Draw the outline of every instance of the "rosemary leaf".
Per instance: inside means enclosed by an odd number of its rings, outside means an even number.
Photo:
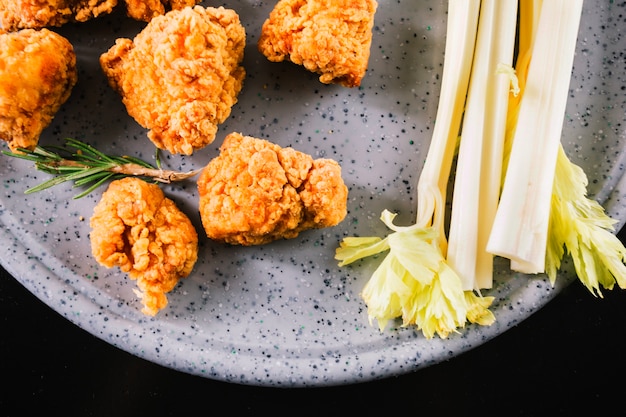
[[[88,179],[93,178],[94,175],[97,175],[102,172],[109,172],[117,166],[113,163],[105,165],[91,168],[87,168],[80,170],[76,170],[66,175],[66,179],[74,181],[78,179]]]
[[[99,179],[103,178],[105,181],[110,178],[120,174],[116,174],[109,172],[104,171],[102,172],[93,174],[91,177],[85,178],[79,178],[74,180],[74,184],[77,188],[78,187],[90,184],[89,183],[94,181],[98,182],[102,181]]]
[[[66,177],[55,177],[51,179],[39,184],[38,185],[26,190],[24,194],[29,194],[41,191],[52,187],[67,181]]]
[[[74,196],[74,199],[78,199],[85,196],[89,194],[94,190],[106,182],[106,181],[115,179],[116,178],[120,177],[119,174],[106,173],[108,174],[99,180],[92,184],[92,185],[82,192]]]

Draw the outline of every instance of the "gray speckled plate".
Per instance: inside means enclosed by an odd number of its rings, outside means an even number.
[[[340,238],[349,234],[385,235],[388,229],[378,220],[383,207],[399,213],[399,222],[409,222],[414,218],[415,185],[428,148],[440,85],[446,17],[446,1],[379,0],[369,69],[360,89],[321,85],[315,76],[294,65],[270,63],[255,50],[259,29],[275,2],[238,0],[226,5],[238,11],[248,33],[245,63],[248,74],[241,96],[214,143],[191,157],[167,157],[164,163],[168,168],[184,170],[202,167],[215,155],[224,136],[234,130],[319,156],[339,160],[350,191],[348,217],[337,227],[304,233],[298,238],[257,247],[230,247],[201,239],[200,258],[192,274],[169,294],[170,305],[154,318],[145,317],[132,290],[136,285],[118,270],[101,268],[90,255],[88,219],[103,190],[76,201],[70,184],[27,196],[23,191],[48,178],[27,162],[3,156],[0,165],[1,264],[35,295],[77,325],[113,345],[161,365],[214,379],[245,384],[288,387],[346,384],[392,376],[430,366],[490,340],[539,309],[575,277],[564,273],[554,289],[543,276],[529,277],[510,274],[504,262],[498,262],[494,289],[496,324],[485,329],[471,325],[446,340],[427,340],[412,328],[393,328],[382,333],[370,326],[359,293],[376,264],[374,259],[340,269],[333,257]],[[626,97],[624,2],[586,1],[562,142],[574,161],[585,169],[590,179],[589,194],[598,199],[621,226],[626,218],[623,176]],[[74,43],[79,63],[79,79],[72,96],[40,139],[43,145],[59,143],[67,136],[85,140],[108,152],[131,154],[150,159],[154,154],[145,132],[128,116],[118,96],[108,87],[97,60],[120,36],[132,37],[143,27],[118,13],[79,25],[70,25],[59,30]],[[163,187],[201,230],[194,180]]]

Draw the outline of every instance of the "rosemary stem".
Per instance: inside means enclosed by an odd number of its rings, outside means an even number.
[[[149,177],[157,181],[165,183],[169,183],[186,179],[194,176],[198,174],[201,170],[195,170],[187,172],[180,172],[171,170],[157,169],[144,167],[140,165],[132,163],[113,166],[109,171],[115,173],[130,176],[140,176]]]
[[[67,181],[73,181],[76,186],[92,185],[74,198],[82,197],[101,185],[107,180],[127,176],[131,176],[149,178],[160,183],[169,183],[190,178],[198,174],[201,169],[184,172],[162,169],[157,151],[157,168],[146,162],[133,156],[118,156],[108,155],[81,141],[69,138],[65,146],[55,146],[47,148],[38,146],[33,150],[19,148],[17,152],[1,151],[2,154],[34,162],[37,169],[44,172],[55,175],[55,177],[30,189],[27,193],[43,190]]]
[[[186,179],[195,176],[201,170],[195,170],[187,172],[181,172],[169,170],[150,168],[134,163],[125,163],[123,164],[112,164],[103,170],[111,173],[120,174],[127,176],[137,176],[148,177],[163,183],[169,183]],[[39,164],[50,172],[53,171],[58,173],[62,172],[66,168],[81,170],[88,170],[96,168],[92,165],[70,160],[62,159]]]

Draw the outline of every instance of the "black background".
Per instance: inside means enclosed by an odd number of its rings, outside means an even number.
[[[626,361],[626,294],[619,288],[604,292],[604,298],[596,298],[577,280],[532,317],[487,343],[447,361],[407,375],[354,385],[316,388],[274,388],[245,386],[211,380],[178,372],[133,356],[98,339],[68,321],[40,301],[3,269],[0,273],[0,376],[3,382],[0,392],[0,409],[3,416],[44,415],[73,416],[178,416],[222,414],[238,415],[375,415],[388,416],[400,412],[412,415],[533,415],[568,415],[591,412],[595,415],[624,415]],[[624,241],[625,234],[623,229],[619,236]]]

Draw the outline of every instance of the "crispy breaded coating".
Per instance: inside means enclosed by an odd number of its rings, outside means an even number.
[[[24,29],[16,32],[0,33],[0,138],[8,142],[10,149],[14,151],[18,148],[34,149],[38,142],[42,131],[49,125],[60,108],[68,99],[77,80],[76,55],[70,42],[62,36],[47,29],[36,30],[32,29]]]
[[[188,276],[194,267],[198,254],[198,238],[196,230],[187,216],[179,210],[173,201],[166,197],[158,185],[133,177],[129,177],[112,182],[102,196],[101,200],[95,207],[90,223],[92,229],[90,235],[92,253],[97,262],[109,268],[117,266],[132,279],[137,281],[138,292],[143,304],[142,313],[153,316],[167,305],[166,294],[174,288],[181,278]]]
[[[117,0],[0,0],[0,24],[7,31],[29,28],[38,29],[46,27],[57,27],[70,22],[84,22],[101,15],[110,13],[117,5]]]
[[[228,117],[242,87],[245,71],[242,65],[245,42],[245,31],[236,12],[229,9],[196,6],[168,12],[164,15],[153,18],[134,40],[122,38],[100,57],[100,62],[112,88],[119,92],[129,114],[141,125],[149,130],[148,137],[157,147],[171,152],[189,155],[213,141],[219,125]]]
[[[268,141],[231,132],[225,139],[220,149],[220,154],[209,162],[198,178],[199,206],[202,223],[208,237],[217,241],[248,246],[268,243],[275,240],[294,238],[301,232],[313,228],[322,228],[336,225],[346,217],[348,189],[342,180],[340,164],[330,159],[317,159],[288,147],[283,148]]]
[[[372,39],[372,31],[377,4],[376,0],[279,0],[263,25],[258,44],[258,50],[272,62],[290,61],[303,66],[308,70],[320,74],[319,81],[326,84],[334,83],[349,87],[358,87],[367,70]]]
[[[189,6],[193,6],[201,2],[203,0],[125,0],[127,15],[136,20],[148,22],[152,20],[155,16],[163,15],[170,10],[178,10]]]

